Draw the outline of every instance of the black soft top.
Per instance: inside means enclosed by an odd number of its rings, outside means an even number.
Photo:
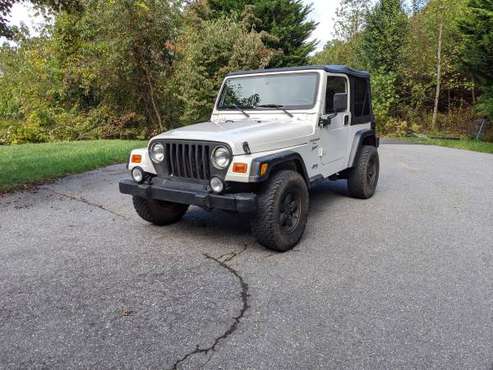
[[[233,76],[264,73],[297,71],[316,70],[323,70],[329,73],[334,73],[343,74],[359,78],[370,79],[370,74],[366,71],[355,70],[351,68],[344,65],[308,65],[310,66],[287,67],[283,68],[261,69],[246,71],[239,71],[227,74],[227,76]]]

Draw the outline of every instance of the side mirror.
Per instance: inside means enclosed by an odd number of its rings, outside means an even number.
[[[319,126],[321,127],[325,127],[331,124],[332,119],[336,117],[337,115],[337,113],[333,113],[329,114],[325,114],[320,116],[319,122]]]
[[[336,93],[338,94],[334,94],[333,103],[334,111],[338,113],[347,111],[348,106],[347,101],[348,103],[348,94],[344,93]]]

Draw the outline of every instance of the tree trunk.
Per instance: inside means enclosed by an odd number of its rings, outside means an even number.
[[[165,131],[163,127],[162,121],[154,96],[154,92],[153,88],[148,69],[145,66],[144,69],[149,89],[149,98],[150,96],[152,106],[161,132]]]
[[[473,76],[472,81],[472,97],[473,105],[477,104],[476,103],[476,97],[475,84],[475,80]]]
[[[449,87],[447,90],[448,106],[447,111],[448,109],[447,113],[450,117],[451,107],[451,91]]]
[[[436,79],[437,77],[436,91],[434,108],[432,122],[432,130],[436,132],[439,99],[440,95],[441,83],[441,67],[442,47],[443,25],[443,20],[441,20],[439,27],[438,43],[437,56],[437,74]]]

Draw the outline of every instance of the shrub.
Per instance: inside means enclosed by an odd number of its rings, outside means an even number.
[[[188,26],[179,39],[177,49],[180,53],[180,57],[176,65],[173,82],[175,92],[182,106],[181,122],[185,124],[205,120],[210,116],[217,92],[225,75],[229,72],[236,70],[261,68],[267,66],[274,54],[273,50],[266,48],[263,41],[264,35],[247,29],[243,25],[229,18],[220,18],[216,20],[204,21]]]
[[[393,131],[392,126],[397,125],[397,121],[391,117],[391,112],[395,109],[398,99],[395,89],[396,74],[392,73],[386,73],[381,71],[372,75],[372,87],[373,109],[379,130],[385,132],[389,130]]]
[[[86,112],[80,113],[76,111],[70,112],[62,110],[55,110],[38,111],[31,113],[24,122],[4,122],[0,127],[0,144],[11,144],[34,143],[57,141],[65,141],[99,139],[132,139],[149,137],[152,133],[145,124],[145,117],[141,116],[134,112],[130,112],[120,115],[104,105]]]

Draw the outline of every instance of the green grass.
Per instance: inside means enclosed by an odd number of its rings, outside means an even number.
[[[145,141],[98,140],[96,141],[62,142],[58,143],[28,144],[0,146],[0,192],[6,192],[22,188],[31,185],[49,181],[69,174],[73,174],[91,170],[111,164],[127,162],[131,149],[147,146]]]
[[[493,153],[493,143],[471,140],[462,139],[462,140],[436,139],[429,138],[425,137],[404,137],[397,139],[407,142],[418,144],[422,144],[442,146],[452,148],[488,153]]]

